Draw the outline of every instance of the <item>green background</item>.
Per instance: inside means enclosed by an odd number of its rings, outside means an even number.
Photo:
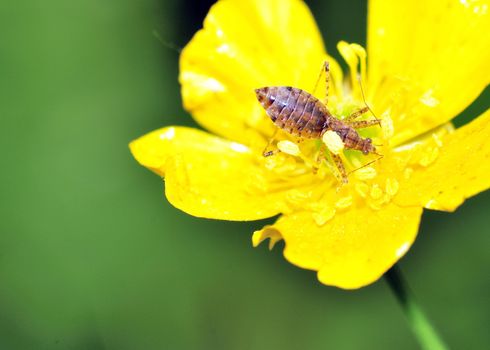
[[[383,280],[357,291],[345,291],[320,285],[313,272],[298,269],[283,260],[280,246],[269,253],[265,245],[252,249],[251,233],[265,222],[237,223],[204,220],[191,217],[170,206],[164,197],[162,181],[132,159],[127,142],[147,132],[166,125],[195,125],[181,106],[178,81],[178,54],[162,45],[152,34],[155,29],[166,40],[182,47],[199,27],[209,4],[201,1],[134,0],[104,1],[20,0],[0,2],[0,146],[2,150],[0,180],[0,349],[377,349],[384,348],[413,349],[418,347],[394,298]],[[479,349],[490,345],[489,289],[489,191],[467,201],[455,214],[425,211],[418,239],[401,264],[422,305],[449,344],[456,349]],[[365,43],[366,3],[352,0],[344,3],[311,3],[328,46],[335,55],[335,43],[341,39]],[[460,124],[485,109],[489,101],[488,90],[459,122]]]

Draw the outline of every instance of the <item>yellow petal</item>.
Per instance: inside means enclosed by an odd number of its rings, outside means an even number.
[[[184,49],[180,61],[180,77],[184,106],[200,124],[212,132],[249,145],[253,143],[253,134],[257,130],[268,136],[272,133],[273,125],[256,99],[254,89],[266,86],[294,86],[312,92],[327,56],[316,24],[308,8],[301,0],[231,0],[220,1],[212,7],[204,22],[204,29],[199,31]],[[341,71],[338,65],[333,59],[329,59],[331,72],[334,76],[331,91],[335,91],[335,83],[341,84]],[[320,88],[315,94],[323,96]]]
[[[369,5],[368,43],[369,73],[368,79],[370,96],[374,109],[380,114],[391,107],[391,115],[394,123],[395,133],[391,144],[399,144],[452,119],[473,101],[489,83],[490,75],[490,46],[488,42],[488,34],[490,30],[489,0],[463,1],[448,0],[406,1],[370,0]]]
[[[318,278],[322,283],[347,289],[359,288],[375,281],[405,254],[415,239],[422,210],[422,207],[402,208],[392,204],[388,204],[381,210],[373,210],[366,206],[336,212],[334,216],[323,225],[318,225],[314,219],[311,212],[301,212],[281,217],[274,225],[254,234],[254,246],[262,240],[268,237],[276,241],[282,236],[286,245],[284,252],[286,259],[297,266],[318,271]]]
[[[441,146],[434,159],[427,165],[423,163],[412,166],[413,172],[406,181],[402,182],[395,200],[401,205],[422,205],[427,208],[448,211],[453,211],[467,198],[487,189],[490,187],[490,109],[478,118],[470,123],[456,130],[456,132],[445,135],[438,140]],[[433,154],[430,147],[428,154]]]
[[[267,178],[262,167],[257,165],[257,157],[244,145],[234,142],[230,142],[195,129],[180,127],[169,127],[154,131],[134,141],[130,145],[131,152],[139,163],[160,175],[165,177],[165,193],[170,203],[176,207],[194,216],[209,218],[229,220],[256,220],[276,215],[280,210],[284,193],[279,191],[269,191],[267,185]]]

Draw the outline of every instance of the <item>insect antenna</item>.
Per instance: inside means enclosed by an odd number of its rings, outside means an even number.
[[[365,96],[361,79],[361,77],[358,77],[358,79],[360,87],[362,97],[364,102],[366,106],[372,114],[377,121],[381,121],[380,120],[375,114],[366,101]],[[381,124],[378,125],[381,126]]]
[[[374,154],[378,155],[379,157],[365,164],[360,167],[353,170],[347,173],[347,176],[361,169],[370,165],[371,164],[376,162],[384,157],[384,155],[379,154],[375,152],[371,152]]]
[[[177,52],[180,56],[182,49],[182,48],[171,42],[164,40],[159,33],[155,30],[154,29],[153,34],[158,41],[165,47],[171,50]]]
[[[330,62],[326,61],[322,64],[322,67],[319,74],[314,86],[314,87],[312,91],[312,95],[314,95],[315,94],[319,84],[320,80],[322,76],[325,71],[328,71],[329,67],[329,63]],[[328,90],[328,85],[327,87]],[[328,84],[328,82],[326,83]]]

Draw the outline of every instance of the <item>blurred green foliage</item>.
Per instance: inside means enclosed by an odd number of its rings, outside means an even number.
[[[170,206],[164,197],[162,180],[136,164],[128,150],[127,142],[153,129],[170,124],[195,125],[181,107],[178,81],[178,55],[155,39],[152,33],[156,29],[164,39],[183,46],[201,23],[206,6],[197,1],[159,0],[84,2],[21,0],[0,2],[0,114],[2,162],[0,177],[0,349],[375,349],[384,348],[413,349],[417,347],[401,311],[383,280],[362,290],[348,292],[319,285],[313,272],[297,269],[282,258],[280,246],[270,253],[265,245],[253,250],[250,233],[264,223],[233,223],[192,218]],[[402,264],[416,294],[444,338],[454,349],[483,348],[490,344],[488,302],[489,231],[488,212],[490,197],[488,192],[468,201],[455,214],[425,212],[418,240]],[[338,39],[364,43],[366,3],[358,1],[310,3],[332,53]],[[480,111],[488,107],[488,92],[471,110]]]

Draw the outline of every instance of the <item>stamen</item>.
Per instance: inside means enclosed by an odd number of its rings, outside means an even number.
[[[364,48],[360,45],[355,43],[350,44],[350,45],[353,50],[357,55],[359,58],[360,66],[360,70],[361,80],[365,83],[363,84],[367,85],[366,62],[366,52]]]
[[[352,196],[348,195],[350,196],[343,197],[338,200],[335,205],[337,208],[341,209],[346,208],[352,205],[353,200]]]
[[[362,81],[367,83],[366,64],[366,53],[365,49],[361,46],[355,43],[350,44],[344,41],[340,41],[337,46],[340,53],[347,63],[349,67],[351,79],[352,95],[356,98],[360,98],[360,87],[358,81],[358,71],[357,66],[360,65],[360,77]]]
[[[362,182],[360,182],[355,184],[355,189],[359,194],[362,198],[366,198],[369,191],[369,187],[366,183]]]
[[[428,149],[424,150],[424,152],[420,160],[419,159],[419,164],[425,167],[429,166],[431,164],[435,161],[439,154],[439,148],[437,147],[429,147]]]
[[[382,114],[381,118],[382,122],[381,127],[383,134],[383,138],[386,140],[390,139],[393,136],[394,132],[393,120],[390,116],[390,110],[388,110]]]
[[[355,172],[355,175],[357,179],[362,180],[366,180],[373,179],[375,176],[376,178],[377,173],[375,169],[371,167],[364,167],[366,168],[362,168]]]
[[[389,178],[386,180],[385,189],[387,194],[391,196],[393,196],[398,192],[399,188],[399,182],[394,178]]]
[[[383,196],[383,192],[379,185],[377,184],[373,184],[370,191],[370,196],[374,199],[379,199]]]
[[[294,156],[298,156],[301,153],[299,148],[298,145],[290,141],[286,140],[282,140],[277,143],[277,145],[278,149],[284,153]]]
[[[358,58],[355,52],[352,48],[346,41],[341,41],[337,44],[337,48],[344,59],[347,63],[349,67],[351,80],[352,93],[356,98],[359,94],[359,88],[357,84],[357,72]]]
[[[333,218],[336,212],[335,208],[329,207],[330,206],[325,206],[321,211],[312,213],[312,216],[317,225],[322,226],[328,221]]]

